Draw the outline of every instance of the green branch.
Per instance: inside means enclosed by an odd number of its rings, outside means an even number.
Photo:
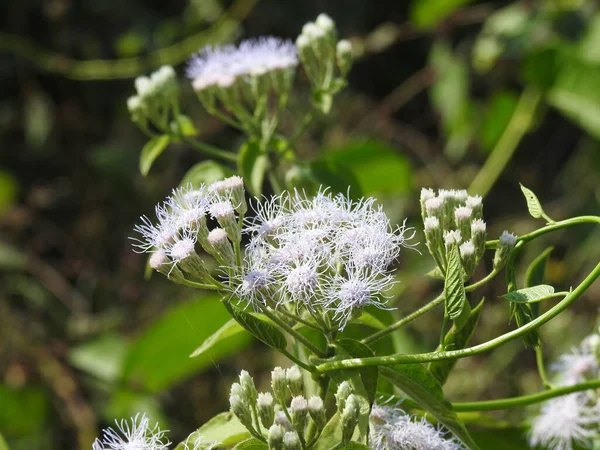
[[[440,352],[433,352],[411,355],[401,354],[379,357],[357,358],[324,363],[317,366],[317,371],[322,373],[334,370],[381,365],[386,366],[400,364],[423,363],[433,361],[449,360],[463,358],[487,352],[503,344],[526,334],[536,329],[562,312],[585,292],[600,275],[600,264],[599,262],[583,281],[559,303],[540,316],[525,325],[482,344],[459,350]]]

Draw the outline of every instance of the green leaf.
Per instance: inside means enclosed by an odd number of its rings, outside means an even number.
[[[265,173],[268,166],[268,159],[265,152],[255,140],[247,140],[242,146],[238,155],[238,168],[250,191],[254,195],[259,197],[262,193],[262,187]]]
[[[196,189],[203,183],[208,184],[221,180],[232,175],[231,170],[227,169],[216,162],[211,160],[206,160],[192,166],[184,176],[180,184],[182,186],[186,186],[189,184]]]
[[[248,313],[228,303],[228,309],[236,321],[245,329],[262,342],[277,350],[285,350],[287,345],[286,339],[282,332],[272,324],[262,320],[252,313]]]
[[[600,13],[596,12],[590,21],[585,31],[585,34],[579,42],[577,56],[583,61],[592,65],[600,65]]]
[[[211,351],[194,358],[188,358],[199,342],[208,338],[231,318],[216,294],[206,294],[188,302],[174,306],[166,311],[161,317],[147,327],[132,344],[123,369],[123,377],[125,381],[151,392],[161,391],[201,370],[214,365],[217,360],[232,353],[248,343],[248,336],[244,334],[237,335],[212,347]]]
[[[434,107],[439,111],[445,133],[448,137],[445,152],[455,160],[460,159],[464,155],[469,144],[473,133],[472,107],[469,92],[469,75],[467,63],[456,57],[447,41],[437,41],[432,48],[429,62],[435,74],[435,81],[431,87],[429,93]]]
[[[71,365],[105,382],[113,383],[119,380],[121,376],[124,362],[129,348],[129,342],[122,336],[109,334],[109,335],[100,336],[92,341],[81,344],[71,348],[68,353],[68,360]]]
[[[257,439],[253,437],[240,442],[232,450],[265,450],[269,448],[266,443]]]
[[[464,5],[469,3],[474,0],[413,0],[411,4],[410,15],[410,19],[417,27],[425,29],[432,29],[459,8]]]
[[[312,448],[312,450],[330,450],[334,448],[339,444],[342,438],[341,422],[338,411],[330,419],[324,428],[322,432],[317,441]]]
[[[187,442],[192,445],[198,438],[203,438],[203,442],[220,442],[222,447],[230,447],[250,438],[250,434],[246,429],[231,412],[224,412],[215,416],[197,430],[189,435]],[[175,450],[185,450],[185,441],[176,446]]]
[[[436,279],[445,279],[445,277],[443,273],[440,268],[436,266],[435,268],[425,274],[425,276]]]
[[[25,270],[26,266],[26,256],[22,251],[15,247],[4,242],[0,241],[0,270]]]
[[[232,319],[227,322],[213,334],[206,339],[190,356],[191,358],[199,356],[209,351],[217,344],[236,335],[245,333],[246,331],[240,324],[233,319]]]
[[[370,139],[345,143],[342,147],[336,147],[326,150],[325,157],[331,161],[344,166],[351,172],[362,191],[362,195],[409,193],[412,188],[412,165],[401,148],[397,148],[384,141]],[[340,192],[345,192],[346,187]]]
[[[597,139],[600,139],[600,78],[598,74],[598,68],[592,65],[588,65],[572,58],[570,58],[562,64],[555,81],[548,93],[546,98],[549,104],[553,106]]]
[[[372,350],[367,346],[358,341],[351,339],[341,339],[336,344],[344,350],[347,354],[343,356],[343,359],[352,358],[364,358],[374,356]],[[358,370],[361,380],[367,394],[367,398],[370,405],[374,402],[376,395],[377,388],[378,370],[376,366],[368,366]]]
[[[383,329],[387,326],[385,324],[371,314],[365,311],[364,310],[359,317],[352,320],[352,323],[358,323],[366,325],[372,328],[379,329]]]
[[[484,302],[483,298],[480,303],[472,310],[468,319],[462,329],[458,330],[453,326],[446,335],[444,339],[444,350],[456,350],[464,348],[470,340],[478,323]],[[457,360],[444,360],[431,362],[427,368],[440,383],[444,384],[449,374],[456,364]]]
[[[1,432],[0,433],[0,450],[9,450],[9,447]]]
[[[451,404],[445,400],[441,386],[429,371],[419,364],[405,364],[389,367],[379,367],[380,373],[415,401],[424,409],[444,425],[471,450],[479,450],[477,444],[472,439],[463,423],[458,417],[454,411]]]
[[[0,384],[0,430],[8,437],[36,437],[44,435],[44,431],[52,420],[53,416],[52,411],[52,405],[48,396],[47,388],[35,386],[31,386],[20,388],[13,388]],[[42,444],[36,448],[44,448],[44,440]]]
[[[169,135],[160,135],[149,140],[144,146],[140,154],[139,165],[140,173],[144,176],[146,176],[154,162],[160,155],[168,145],[170,141]]]
[[[445,281],[444,291],[445,297],[445,312],[446,316],[453,320],[457,330],[461,329],[469,318],[471,309],[466,297],[464,286],[463,268],[462,268],[458,246],[453,244],[448,252],[447,274]]]
[[[501,296],[503,298],[512,302],[517,303],[533,303],[541,301],[552,295],[555,291],[553,287],[549,285],[542,285],[544,284],[536,286],[515,290]]]
[[[542,218],[545,214],[541,205],[536,195],[530,190],[521,184],[520,185],[521,189],[526,199],[529,212],[532,217],[537,218]]]
[[[158,397],[150,393],[138,392],[133,388],[121,387],[112,392],[108,403],[103,409],[103,417],[111,422],[116,418],[127,417],[133,417],[141,411],[147,415],[151,423],[160,423],[162,427],[168,427],[168,420],[164,415]]]
[[[503,91],[494,95],[490,100],[483,115],[482,121],[479,128],[479,135],[482,146],[488,151],[491,151],[496,145],[500,139],[509,123],[517,106],[519,98],[515,93],[507,91]]]
[[[475,430],[471,433],[475,441],[485,450],[530,450],[531,447],[528,445],[526,437],[527,435],[527,429],[514,427],[505,429],[497,430],[493,429],[489,430]]]
[[[352,441],[353,442],[350,442],[346,445],[340,448],[343,450],[370,450],[370,447],[367,446],[361,443]]]
[[[330,188],[334,192],[338,192],[347,193],[350,186],[351,188],[350,193],[351,197],[356,198],[362,195],[362,190],[359,182],[352,170],[345,163],[340,162],[326,154],[312,161],[309,165],[309,170],[311,178],[315,180],[314,185],[317,187],[321,186]]]
[[[172,121],[170,125],[172,131],[177,135],[179,135],[179,130],[185,137],[193,137],[198,135],[198,131],[195,126],[192,120],[187,115],[180,114],[177,119]]]

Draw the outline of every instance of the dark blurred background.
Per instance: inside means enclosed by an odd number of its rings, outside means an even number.
[[[134,93],[133,79],[166,64],[173,64],[182,78],[185,60],[202,46],[265,34],[295,39],[304,24],[324,11],[336,21],[340,36],[351,39],[357,57],[348,88],[337,98],[330,116],[317,119],[297,146],[304,158],[325,158],[351,170],[364,195],[377,195],[395,223],[407,218],[422,242],[418,198],[421,186],[466,188],[486,195],[484,211],[491,239],[506,229],[521,234],[543,225],[529,216],[518,182],[535,191],[553,219],[600,212],[600,12],[594,0],[494,1],[346,1],[236,0],[120,1],[26,0],[0,5],[0,430],[13,450],[89,448],[102,425],[144,411],[170,429],[176,443],[216,413],[227,409],[227,391],[235,375],[245,367],[265,386],[270,368],[286,362],[246,335],[232,339],[207,356],[190,360],[187,356],[229,317],[217,298],[175,286],[158,275],[145,280],[145,257],[133,252],[128,238],[138,217],[151,211],[202,157],[184,144],[172,144],[144,178],[138,172],[138,157],[146,138],[129,119],[125,100]],[[515,395],[540,389],[533,352],[516,340],[490,354],[460,361],[445,388],[449,400],[460,401]],[[546,282],[565,289],[576,284],[600,258],[599,231],[583,225],[534,242],[522,257],[522,268],[550,244],[555,246],[546,270]],[[574,307],[541,329],[548,362],[577,343],[595,327],[600,289],[596,283]],[[436,296],[440,285],[422,275],[433,267],[429,257],[406,251],[399,267],[398,317]],[[181,103],[206,141],[235,151],[243,137],[204,113],[184,79]],[[441,313],[437,310],[394,336],[395,351],[426,351],[436,347]],[[480,342],[509,329],[507,307],[497,299],[504,289],[502,280],[472,297],[473,303],[485,294],[488,302],[474,341]],[[296,125],[293,112],[307,109],[309,90],[301,74],[284,128]],[[522,411],[498,417],[520,424]]]

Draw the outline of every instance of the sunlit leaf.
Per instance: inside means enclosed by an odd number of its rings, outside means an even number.
[[[186,186],[190,185],[196,189],[203,183],[207,185],[232,175],[232,172],[215,161],[207,160],[196,164],[188,170],[181,181],[180,186]]]
[[[529,212],[532,217],[537,218],[541,218],[544,214],[544,212],[540,202],[535,194],[530,190],[521,184],[520,186],[523,193],[526,199]]]
[[[238,168],[250,191],[254,195],[259,197],[262,193],[262,187],[264,178],[268,164],[268,159],[266,154],[257,142],[253,140],[249,140],[242,145],[238,157]]]
[[[147,175],[154,162],[166,148],[170,141],[170,137],[167,135],[160,135],[149,140],[144,146],[140,154],[139,167],[140,172],[143,176]]]
[[[464,286],[464,272],[461,263],[459,251],[457,245],[452,245],[447,253],[448,262],[447,263],[447,274],[444,287],[445,305],[446,316],[453,320],[457,329],[460,330],[464,325],[470,316],[471,309],[466,297]]]
[[[206,339],[189,357],[196,357],[211,350],[215,345],[222,341],[230,338],[239,334],[242,334],[246,332],[244,328],[237,322],[233,318],[227,322],[213,334]]]
[[[539,285],[535,286],[526,288],[513,291],[503,295],[500,297],[512,302],[519,303],[533,303],[541,301],[552,295],[555,291],[553,287],[548,285]]]
[[[185,443],[191,444],[192,448],[194,443],[202,437],[203,442],[220,442],[222,447],[230,447],[251,437],[247,430],[231,412],[223,412],[215,416],[190,435],[186,441],[180,443],[174,450],[185,450]]]
[[[120,379],[125,358],[129,349],[129,343],[123,336],[115,335],[103,335],[89,342],[83,343],[71,348],[68,353],[68,359],[71,365],[101,380],[109,382],[115,382]]]

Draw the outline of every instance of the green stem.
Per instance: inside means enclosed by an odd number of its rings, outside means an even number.
[[[501,137],[483,166],[479,171],[470,186],[468,190],[479,194],[485,196],[495,183],[509,162],[517,147],[521,140],[530,128],[533,121],[536,110],[542,98],[541,92],[534,88],[526,88],[521,95],[515,110],[508,124]]]
[[[311,342],[296,330],[295,330],[284,321],[269,307],[262,308],[262,311],[265,315],[282,328],[299,342],[303,345],[309,350],[316,355],[322,358],[326,357],[326,354],[318,348]]]
[[[180,283],[188,286],[201,289],[214,290],[220,290],[224,287],[222,285],[210,284],[205,284],[196,282],[189,280],[185,279],[187,280],[180,281]]]
[[[600,388],[600,379],[583,382],[578,384],[550,389],[538,393],[510,398],[485,401],[458,403],[453,403],[454,410],[458,412],[483,411],[501,410],[521,407],[542,402],[549,399],[573,393],[587,390]]]
[[[362,344],[369,344],[375,342],[396,330],[406,325],[437,306],[444,302],[444,295],[441,294],[430,302],[411,314],[403,318],[386,328],[375,333],[368,337],[361,340]]]
[[[218,148],[199,141],[194,140],[189,138],[185,136],[177,136],[185,142],[191,146],[196,150],[207,155],[226,160],[232,162],[237,162],[237,156],[232,153]]]
[[[536,362],[539,374],[543,384],[546,389],[552,389],[552,385],[549,381],[547,375],[543,358],[543,351],[541,345],[539,345],[535,348],[536,356]]]
[[[600,264],[599,262],[582,282],[560,302],[543,314],[525,325],[482,344],[459,350],[440,352],[433,352],[411,355],[401,354],[379,357],[356,358],[338,361],[333,361],[321,364],[316,368],[319,373],[335,370],[380,365],[386,366],[398,364],[423,363],[432,361],[449,360],[468,357],[486,352],[536,329],[558,315],[583,294],[600,275]]]
[[[285,316],[290,319],[298,322],[310,328],[320,332],[322,333],[323,329],[320,328],[314,324],[311,323],[306,320],[291,313],[282,308],[283,309],[275,310],[274,311]]]
[[[553,223],[538,229],[530,233],[517,237],[517,241],[528,242],[542,235],[560,229],[579,224],[591,223],[600,224],[600,216],[579,216],[576,217]],[[491,249],[495,249],[498,244],[498,240],[491,240],[486,242],[486,248]]]
[[[466,286],[465,287],[465,291],[468,292],[472,291],[478,288],[488,282],[495,277],[498,273],[497,269],[493,269],[487,276],[476,282],[470,285]]]

